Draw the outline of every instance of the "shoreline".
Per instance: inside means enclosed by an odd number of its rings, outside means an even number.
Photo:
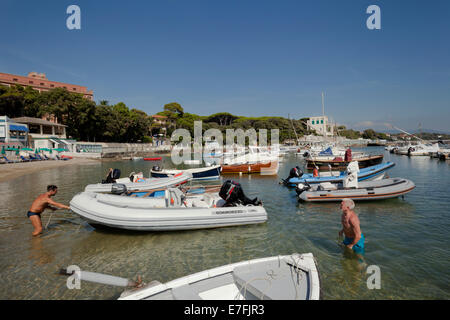
[[[74,158],[66,161],[56,160],[35,161],[31,162],[24,162],[5,164],[0,164],[0,183],[10,180],[32,173],[43,170],[52,169],[58,167],[66,166],[71,165],[81,165],[92,164],[101,162],[101,160],[82,158]]]

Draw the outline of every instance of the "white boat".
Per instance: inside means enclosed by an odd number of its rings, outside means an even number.
[[[71,210],[79,215],[89,223],[95,225],[102,225],[114,228],[145,231],[166,231],[200,229],[255,224],[267,222],[267,211],[260,205],[242,205],[223,207],[226,202],[216,193],[204,193],[199,195],[187,196],[178,188],[170,188],[166,190],[164,198],[140,198],[109,194],[103,194],[88,192],[83,192],[74,196],[70,203]]]
[[[433,153],[437,153],[439,150],[439,145],[438,143],[432,144],[424,144],[422,143],[417,145],[409,147],[407,150],[406,154],[409,156],[428,156]]]
[[[250,260],[231,264],[207,270],[173,280],[164,284],[154,281],[140,288],[124,291],[120,296],[119,300],[320,300],[320,280],[316,262],[312,253],[299,254],[294,253],[290,255],[270,257]]]
[[[131,175],[130,177],[117,179],[116,178],[115,183],[104,183],[90,184],[85,187],[85,192],[96,192],[109,193],[113,191],[113,186],[120,184],[125,185],[126,189],[130,191],[137,190],[148,190],[171,187],[180,185],[192,180],[192,174],[188,172],[183,171],[173,176],[165,178],[136,178]]]
[[[246,154],[240,156],[227,158],[228,157],[224,157],[222,165],[235,165],[248,164],[265,163],[274,162],[274,161],[278,162],[279,158],[276,152],[272,153],[267,148],[254,146],[249,146]]]
[[[347,173],[342,183],[337,184],[328,182],[311,185],[308,183],[302,184],[298,184],[296,190],[299,200],[310,202],[319,202],[340,201],[347,198],[357,201],[364,200],[376,200],[393,198],[401,196],[411,191],[415,188],[415,184],[411,180],[400,178],[391,178],[379,180],[358,182],[358,171],[359,173],[358,163],[355,161],[349,164],[346,171]]]
[[[160,169],[156,166],[151,169],[150,174],[152,177],[159,178],[164,178],[178,174],[182,172],[192,173],[192,180],[214,180],[219,179],[221,171],[221,165],[215,165],[199,168],[195,168],[182,170],[170,169]]]

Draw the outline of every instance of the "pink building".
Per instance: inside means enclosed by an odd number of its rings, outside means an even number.
[[[4,85],[10,87],[11,85],[15,85],[30,86],[34,89],[40,92],[47,91],[56,88],[64,88],[70,92],[83,94],[84,98],[91,100],[93,100],[93,91],[91,90],[88,91],[87,87],[76,85],[53,81],[48,80],[45,74],[43,73],[30,72],[27,76],[23,76],[4,73],[0,73],[0,85]]]

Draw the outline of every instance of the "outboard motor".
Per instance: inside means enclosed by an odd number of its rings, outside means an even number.
[[[127,190],[126,185],[122,184],[116,184],[116,183],[111,186],[111,193],[116,195],[120,195],[127,192]]]
[[[161,168],[158,166],[153,166],[152,169],[154,171],[161,171]]]
[[[303,157],[307,158],[308,157],[310,156],[310,152],[306,151],[305,151],[303,155]]]
[[[311,185],[305,181],[305,183],[304,184],[300,183],[297,186],[295,190],[297,194],[298,195],[299,195],[305,191],[309,190],[311,189]]]
[[[224,207],[228,207],[240,205],[262,205],[262,202],[256,198],[252,200],[246,197],[240,184],[236,182],[231,180],[225,181],[220,190],[219,195],[222,199],[226,201]]]
[[[299,178],[303,175],[303,171],[297,166],[296,167],[291,169],[289,173],[289,176],[284,180],[284,184],[287,184],[291,178]]]
[[[409,146],[407,153],[409,157],[411,153],[411,152],[416,150],[414,149],[416,148],[410,147]]]

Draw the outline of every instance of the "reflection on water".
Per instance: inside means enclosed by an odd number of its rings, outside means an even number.
[[[43,171],[0,184],[0,196],[3,205],[0,214],[0,299],[116,299],[123,289],[83,282],[80,290],[67,290],[66,278],[57,274],[60,268],[75,264],[83,269],[135,279],[140,274],[146,282],[157,280],[163,282],[206,269],[229,263],[266,256],[289,254],[293,252],[312,252],[316,258],[320,271],[323,299],[419,299],[450,298],[449,252],[448,248],[450,220],[448,207],[450,203],[449,163],[427,158],[411,158],[385,153],[386,161],[393,161],[397,164],[389,173],[391,177],[406,177],[416,182],[416,189],[403,199],[357,203],[356,211],[360,216],[362,230],[366,238],[365,253],[362,257],[343,247],[338,236],[340,228],[340,213],[338,203],[316,204],[297,203],[294,191],[279,185],[280,178],[285,178],[293,166],[303,163],[293,155],[280,165],[279,176],[227,176],[222,179],[234,179],[241,183],[247,196],[261,198],[268,213],[268,222],[260,225],[180,232],[130,232],[111,229],[95,229],[73,213],[62,211],[54,212],[49,222],[50,213],[42,214],[42,223],[49,226],[39,238],[31,238],[32,227],[26,215],[32,200],[50,184],[58,184],[59,190],[55,200],[66,203],[87,184],[99,182],[111,167],[120,168],[124,177],[131,171],[147,173],[157,163],[141,161],[106,162],[91,165],[66,167]],[[366,270],[368,265],[378,265],[381,270],[381,290],[368,290],[366,283],[368,276]],[[170,160],[164,159],[163,166],[170,167]]]

